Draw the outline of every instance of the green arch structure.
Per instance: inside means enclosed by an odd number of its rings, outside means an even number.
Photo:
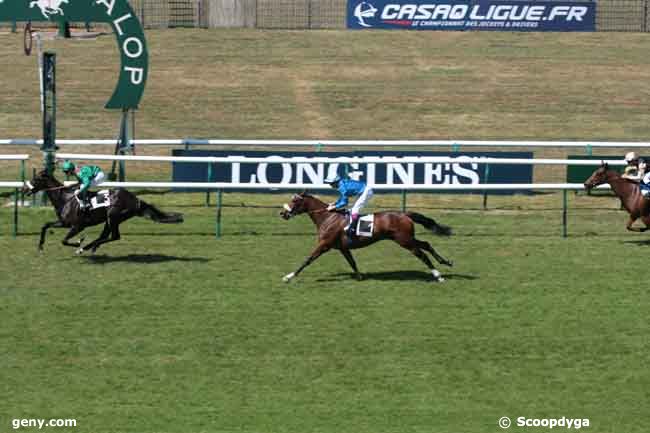
[[[137,109],[144,91],[148,74],[148,52],[143,29],[139,20],[127,0],[0,0],[0,21],[36,21],[60,23],[64,21],[73,22],[97,22],[110,24],[115,34],[121,59],[119,79],[113,94],[105,106],[108,109]]]

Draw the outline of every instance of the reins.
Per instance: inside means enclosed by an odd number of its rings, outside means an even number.
[[[74,185],[63,185],[61,186],[49,188],[43,190],[41,190],[45,192],[54,191],[60,190],[73,187]]]

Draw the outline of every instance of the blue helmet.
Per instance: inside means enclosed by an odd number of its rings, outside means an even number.
[[[334,174],[329,176],[324,180],[324,183],[328,184],[332,184],[337,183],[341,181],[341,176],[338,175],[338,174]]]

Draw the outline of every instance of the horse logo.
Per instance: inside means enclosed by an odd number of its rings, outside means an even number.
[[[68,4],[70,0],[35,0],[30,2],[30,8],[35,8],[33,7],[38,6],[41,11],[42,15],[49,20],[51,16],[56,14],[65,15],[61,8],[61,4]]]
[[[368,24],[363,19],[371,19],[375,18],[375,16],[378,10],[370,3],[363,1],[357,5],[354,11],[354,15],[357,19],[359,25],[368,28],[373,26]]]

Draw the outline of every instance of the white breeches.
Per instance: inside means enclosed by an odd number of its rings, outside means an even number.
[[[105,174],[101,171],[100,172],[99,171],[93,180],[92,179],[91,186],[97,186],[104,182],[105,178]]]
[[[366,187],[363,193],[359,197],[354,204],[351,210],[351,214],[359,214],[363,208],[367,205],[370,199],[373,195],[372,188]]]

